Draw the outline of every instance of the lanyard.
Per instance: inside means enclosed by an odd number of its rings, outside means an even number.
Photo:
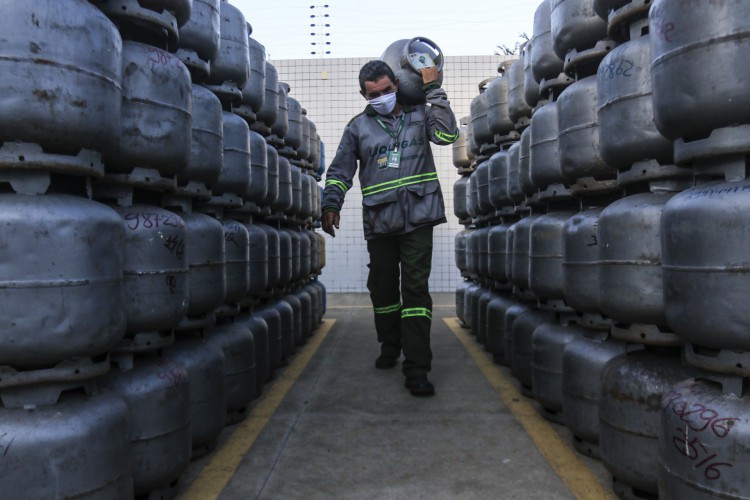
[[[405,120],[406,113],[402,113],[397,130],[396,129],[395,134],[392,129],[385,123],[384,123],[379,115],[375,117],[376,120],[383,130],[392,138],[396,141],[396,151],[398,146],[399,137],[403,127]]]

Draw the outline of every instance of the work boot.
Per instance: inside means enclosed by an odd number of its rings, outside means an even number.
[[[417,396],[431,396],[435,394],[435,389],[432,383],[430,383],[426,376],[411,378],[407,378],[404,385],[409,391],[412,395]]]

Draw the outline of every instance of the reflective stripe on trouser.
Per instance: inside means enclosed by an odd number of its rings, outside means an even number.
[[[403,349],[404,361],[401,368],[407,377],[425,375],[431,368],[430,332],[432,303],[428,284],[431,268],[433,241],[433,227],[429,226],[405,234],[372,239],[367,241],[370,257],[368,285],[375,313],[375,324],[378,340],[381,344],[381,353],[396,357]],[[385,312],[398,303],[402,304],[400,308]]]

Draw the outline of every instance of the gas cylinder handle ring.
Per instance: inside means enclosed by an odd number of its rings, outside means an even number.
[[[415,42],[419,41],[433,49],[437,54],[434,59],[434,62],[439,72],[442,72],[444,61],[443,54],[439,46],[429,39],[419,36],[411,39],[405,44],[403,53],[401,59],[401,67],[410,67],[415,73],[420,74],[419,67],[414,64],[410,57],[411,49],[411,45]]]

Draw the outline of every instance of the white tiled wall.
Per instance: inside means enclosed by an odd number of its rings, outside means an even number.
[[[362,64],[378,57],[342,59],[308,59],[271,61],[278,70],[279,80],[288,83],[291,88],[290,95],[299,101],[307,111],[325,145],[326,165],[333,159],[344,127],[352,117],[363,110],[366,103],[359,93],[358,74]],[[341,216],[341,227],[335,239],[326,235],[326,265],[321,278],[330,292],[366,292],[368,256],[361,223],[361,192],[355,176],[355,185],[348,192]],[[453,184],[458,178],[452,162],[452,146],[432,146],[446,205],[448,223],[435,227],[433,264],[430,286],[432,291],[454,291],[460,277],[454,262],[454,236],[461,229],[453,213]],[[484,79],[497,76],[497,65],[507,58],[503,56],[449,56],[445,58],[443,84],[457,119],[469,115],[471,101],[478,93],[478,84]]]

